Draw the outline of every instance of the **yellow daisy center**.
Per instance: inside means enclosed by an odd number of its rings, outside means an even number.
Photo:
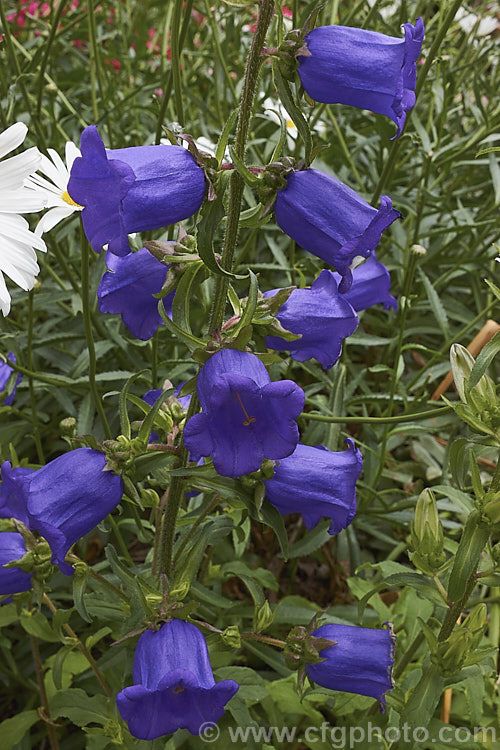
[[[63,202],[64,201],[68,204],[77,208],[84,208],[84,207],[74,201],[66,190],[65,190],[61,197],[62,197]]]

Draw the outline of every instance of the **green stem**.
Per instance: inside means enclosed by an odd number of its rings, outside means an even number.
[[[41,464],[45,464],[45,460],[43,448],[41,440],[37,410],[37,402],[33,378],[29,376],[29,384],[30,400],[32,416],[33,434],[37,452],[38,459]],[[35,369],[33,355],[33,334],[34,312],[34,293],[32,289],[29,293],[28,327],[27,344],[28,360],[29,368],[33,373]]]
[[[419,412],[412,414],[407,414],[384,417],[359,417],[353,416],[349,417],[341,416],[337,417],[333,416],[317,414],[312,412],[303,412],[300,416],[301,418],[310,419],[315,421],[337,423],[356,424],[368,423],[369,424],[386,424],[403,423],[430,418],[436,418],[453,412],[452,407],[440,407],[442,408],[432,409],[425,412]]]
[[[173,476],[167,492],[166,501],[166,506],[161,525],[156,529],[155,548],[158,552],[155,556],[159,561],[159,572],[169,576],[171,571],[173,547],[176,529],[177,516],[184,493],[184,476]],[[189,454],[182,442],[175,468],[179,468],[187,466],[189,458]],[[187,413],[186,422],[199,410],[199,402],[197,397],[193,395]]]
[[[38,644],[36,637],[30,634],[29,636],[35,667],[42,705],[43,713],[46,719],[47,730],[49,737],[52,750],[59,750],[59,745],[54,726],[53,725],[50,720],[50,712],[47,694],[44,680],[43,667]]]
[[[42,103],[45,73],[51,49],[59,24],[60,19],[67,2],[67,0],[61,0],[57,6],[55,12],[52,22],[49,36],[45,45],[44,54],[39,68],[38,81],[38,93],[37,102],[35,110],[35,116],[39,119]]]
[[[111,433],[98,390],[96,380],[96,357],[92,329],[91,310],[89,296],[89,265],[90,259],[89,246],[84,233],[83,228],[81,228],[81,290],[82,306],[85,334],[89,358],[89,374],[88,372],[90,390],[94,401],[94,406],[98,413],[106,439],[111,439]]]
[[[73,629],[66,623],[62,626],[70,638],[74,639],[76,646],[88,662],[105,693],[108,698],[111,698],[113,694],[99,669],[95,660],[86,646],[82,643]],[[46,593],[43,596],[44,601],[47,605],[52,613],[53,614],[57,614],[57,609]]]
[[[172,68],[175,106],[176,116],[179,123],[184,127],[184,114],[182,94],[181,47],[181,20],[183,4],[183,0],[176,0],[175,2],[172,20],[171,40]]]
[[[260,0],[257,26],[248,57],[235,140],[235,152],[244,161],[245,150],[259,70],[261,63],[261,51],[264,45],[265,38],[274,10],[274,0]],[[159,572],[169,576],[171,572],[173,547],[178,512],[184,493],[184,477],[174,476],[169,487],[166,502],[166,508],[161,526],[156,532],[155,546],[159,551]],[[230,178],[227,224],[221,263],[223,268],[230,270],[232,266],[237,237],[244,183],[235,169]],[[209,324],[209,331],[220,329],[223,320],[227,297],[228,278],[217,276],[213,307]],[[188,462],[188,453],[182,442],[175,468],[186,466]],[[199,410],[199,400],[193,395],[188,411],[187,420]]]
[[[191,538],[196,530],[207,516],[216,508],[220,501],[220,495],[216,494],[197,518],[178,547],[175,556],[175,562],[179,559],[181,554],[190,538]]]
[[[467,583],[466,589],[463,597],[452,605],[447,612],[438,636],[438,641],[442,642],[446,640],[452,632],[459,616],[465,607],[477,582],[475,570]]]
[[[252,110],[258,77],[262,62],[261,53],[269,25],[271,21],[274,9],[274,0],[259,0],[259,13],[256,30],[252,42],[246,67],[242,96],[238,117],[234,146],[236,155],[244,162],[248,131],[252,115]],[[235,169],[230,176],[227,221],[221,260],[221,265],[224,270],[231,271],[233,264],[234,253],[236,245],[244,186],[243,179]],[[214,298],[209,324],[209,332],[218,331],[222,325],[226,304],[229,279],[223,276],[217,276]]]
[[[173,83],[173,78],[172,67],[171,67],[165,80],[163,87],[163,93],[160,105],[160,110],[158,116],[157,127],[155,137],[155,144],[159,144],[162,133],[162,127],[170,97]],[[181,53],[187,32],[191,19],[191,12],[193,4],[193,0],[187,0],[184,15],[184,19],[179,39],[179,57]]]

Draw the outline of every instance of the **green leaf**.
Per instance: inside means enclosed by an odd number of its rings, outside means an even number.
[[[420,274],[426,291],[430,306],[446,340],[450,339],[448,320],[446,311],[437,293],[432,284],[424,272],[420,268]]]
[[[332,536],[327,532],[331,522],[330,520],[322,520],[314,529],[305,533],[304,537],[290,547],[288,553],[288,557],[291,558],[302,557],[307,556],[321,547],[328,541],[332,539]]]
[[[0,734],[2,746],[2,750],[11,750],[16,744],[21,742],[28,732],[31,727],[40,720],[37,710],[32,710],[24,711],[10,718],[5,719],[0,724]]]
[[[288,83],[283,77],[280,71],[277,63],[273,60],[273,74],[276,87],[281,101],[290,116],[291,119],[296,126],[299,133],[304,143],[305,153],[305,162],[309,166],[312,152],[312,139],[309,127],[301,111],[295,103]]]
[[[119,398],[119,406],[120,424],[121,434],[128,438],[131,438],[131,431],[130,422],[127,409],[127,398],[129,389],[133,382],[148,373],[148,370],[144,369],[131,375],[131,377],[127,380],[120,393]],[[92,414],[93,412],[93,403],[92,405]]]
[[[182,274],[177,286],[172,305],[172,317],[175,324],[181,329],[189,334],[192,334],[190,319],[190,309],[192,309],[192,303],[193,287],[197,277],[204,264],[200,261],[189,265]]]
[[[249,170],[246,166],[243,161],[238,155],[235,149],[230,145],[229,150],[231,158],[234,163],[236,169],[244,181],[249,187],[254,188],[260,182],[260,178]]]
[[[34,636],[48,642],[60,642],[59,636],[55,633],[46,617],[40,611],[31,611],[30,613],[24,612],[21,615],[21,624],[25,631]]]
[[[169,388],[160,395],[144,419],[139,430],[137,438],[146,445],[156,417],[164,401],[174,392],[174,388]]]
[[[468,518],[456,553],[454,563],[450,577],[448,588],[448,598],[453,602],[460,600],[464,595],[469,579],[476,569],[477,564],[490,536],[490,529],[480,522],[480,515],[478,511],[473,511]]]
[[[288,541],[287,534],[283,519],[281,515],[273,505],[266,500],[264,500],[260,512],[261,519],[264,523],[272,528],[276,535],[281,549],[281,555],[286,561],[288,558]]]
[[[77,688],[73,688],[56,693],[50,701],[50,713],[52,720],[62,716],[68,719],[77,726],[84,727],[93,723],[101,724],[103,726],[108,722],[110,718],[105,710],[108,702],[106,698],[101,695],[89,697],[84,690]]]
[[[213,273],[235,279],[241,279],[246,277],[225,271],[216,258],[213,248],[213,242],[216,230],[225,213],[223,201],[223,197],[227,184],[228,175],[224,174],[219,178],[217,189],[217,196],[215,200],[205,203],[200,212],[201,219],[197,226],[196,234],[197,240],[197,250],[199,255],[205,264]]]
[[[232,335],[236,336],[242,329],[251,324],[257,306],[258,298],[258,280],[256,275],[249,269],[250,284],[249,282],[249,292],[244,311],[238,324],[231,331]]]
[[[471,389],[477,385],[496,355],[500,350],[500,331],[497,331],[491,340],[487,343],[479,354],[472,368],[467,386],[467,389]]]
[[[412,727],[428,725],[433,715],[442,693],[444,685],[442,677],[437,666],[433,664],[424,664],[423,673],[420,680],[411,693],[401,715],[401,723],[407,722]]]
[[[158,304],[158,311],[167,329],[168,329],[184,343],[190,351],[199,348],[205,348],[205,342],[202,340],[183,330],[170,319],[167,314],[162,300],[160,300]]]
[[[225,151],[228,140],[230,134],[237,117],[239,110],[239,106],[231,112],[231,113],[225,124],[217,145],[215,157],[220,165],[224,156]]]

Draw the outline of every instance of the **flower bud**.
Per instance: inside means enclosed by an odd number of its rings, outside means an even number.
[[[414,520],[411,525],[411,545],[415,551],[412,558],[414,565],[425,572],[430,573],[437,569],[444,563],[446,558],[443,549],[443,528],[439,520],[436,502],[434,495],[430,489],[425,489],[419,496],[416,507]]]
[[[274,614],[270,607],[268,601],[266,600],[256,613],[254,617],[254,631],[258,633],[266,630],[272,623],[274,619]]]
[[[221,634],[221,637],[224,643],[228,646],[232,648],[239,649],[241,646],[241,641],[239,629],[237,625],[227,627]]]

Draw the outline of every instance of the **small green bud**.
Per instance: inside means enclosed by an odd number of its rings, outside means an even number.
[[[487,616],[487,607],[485,603],[477,604],[465,619],[460,627],[468,630],[473,633],[482,632],[486,626]]]
[[[499,542],[494,545],[492,549],[492,553],[493,561],[494,561],[496,565],[500,565],[500,542]]]
[[[224,643],[232,648],[240,649],[241,645],[241,641],[240,634],[238,626],[235,625],[227,627],[221,634],[221,637]]]
[[[266,600],[256,613],[254,617],[254,631],[258,633],[266,630],[272,623],[274,619],[274,614],[270,607],[268,601]]]
[[[61,420],[59,424],[61,435],[66,435],[70,437],[75,437],[77,430],[77,420],[73,417],[68,417]]]
[[[443,549],[444,540],[443,527],[439,520],[437,506],[434,494],[430,489],[424,489],[417,501],[414,520],[411,525],[411,544],[415,552],[412,557],[412,561],[416,567],[427,573],[432,573],[437,569],[442,566],[446,559]]]
[[[487,499],[492,493],[488,492],[486,496],[487,501],[486,502],[482,510],[482,515],[489,521],[494,525],[500,524],[500,492],[494,493],[490,499]]]
[[[139,492],[140,494],[141,501],[144,507],[157,508],[159,504],[160,500],[158,493],[154,490],[150,488],[140,488]]]

